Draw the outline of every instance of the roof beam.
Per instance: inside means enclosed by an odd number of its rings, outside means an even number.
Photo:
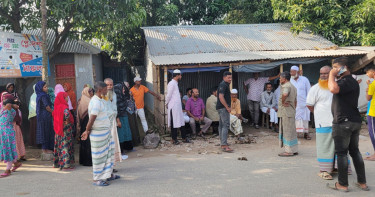
[[[367,65],[375,60],[375,51],[371,51],[373,52],[370,52],[365,55],[356,61],[353,66],[352,71],[353,72],[355,72],[364,67],[367,66]]]
[[[184,65],[169,65],[168,68],[169,69],[188,68],[198,68],[215,67],[229,67],[230,64],[233,66],[245,65],[250,64],[261,64],[270,63],[270,61],[268,60],[263,60],[259,61],[244,61],[231,63],[232,62],[224,62],[216,63],[206,64],[202,64]]]

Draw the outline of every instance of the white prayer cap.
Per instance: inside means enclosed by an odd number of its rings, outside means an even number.
[[[231,94],[238,94],[238,93],[237,89],[232,89],[231,92]]]
[[[173,72],[173,74],[181,74],[181,71],[179,69],[175,69]]]
[[[141,78],[137,76],[137,77],[134,78],[134,82],[143,80]]]
[[[292,70],[299,71],[299,67],[295,65],[293,66],[292,66],[290,70]]]

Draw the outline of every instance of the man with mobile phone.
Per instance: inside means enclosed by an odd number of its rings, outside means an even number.
[[[332,135],[335,145],[335,153],[337,154],[338,176],[338,182],[336,182],[334,186],[326,185],[330,188],[343,191],[348,193],[348,160],[347,153],[348,151],[353,160],[357,176],[357,181],[356,186],[361,189],[367,191],[369,190],[366,181],[364,161],[358,147],[359,135],[361,128],[361,117],[357,107],[360,90],[358,82],[353,78],[348,68],[348,57],[341,57],[333,60],[333,69],[330,71],[328,85],[329,90],[333,93],[332,107],[331,107],[333,116]]]

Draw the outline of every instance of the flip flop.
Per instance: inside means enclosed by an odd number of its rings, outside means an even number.
[[[118,175],[112,175],[111,177],[107,179],[107,181],[111,181],[114,180],[122,178]]]
[[[289,154],[284,152],[284,153],[277,154],[279,155],[277,156],[284,157],[292,157],[296,155],[294,154]]]
[[[19,166],[14,166],[11,171],[14,172],[20,167],[22,166],[22,164],[21,162]]]
[[[360,189],[364,191],[370,191],[369,187],[366,185],[366,188],[362,188],[360,184],[358,182],[353,184],[355,185],[355,186]]]
[[[104,181],[97,181],[92,184],[95,186],[109,186],[109,183],[108,183]]]
[[[344,190],[346,189],[338,189],[336,186],[337,182],[333,185],[335,186],[331,186],[328,182],[326,186],[331,189],[334,190],[343,192],[347,193],[345,192],[349,192],[349,190],[348,189]]]
[[[223,152],[232,153],[233,153],[233,150],[227,146],[225,147],[223,147],[221,148]]]

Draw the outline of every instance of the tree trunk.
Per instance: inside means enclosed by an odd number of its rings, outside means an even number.
[[[48,85],[48,57],[47,38],[47,15],[46,0],[41,0],[41,7],[42,25],[42,43],[43,61],[42,80],[45,81]]]

